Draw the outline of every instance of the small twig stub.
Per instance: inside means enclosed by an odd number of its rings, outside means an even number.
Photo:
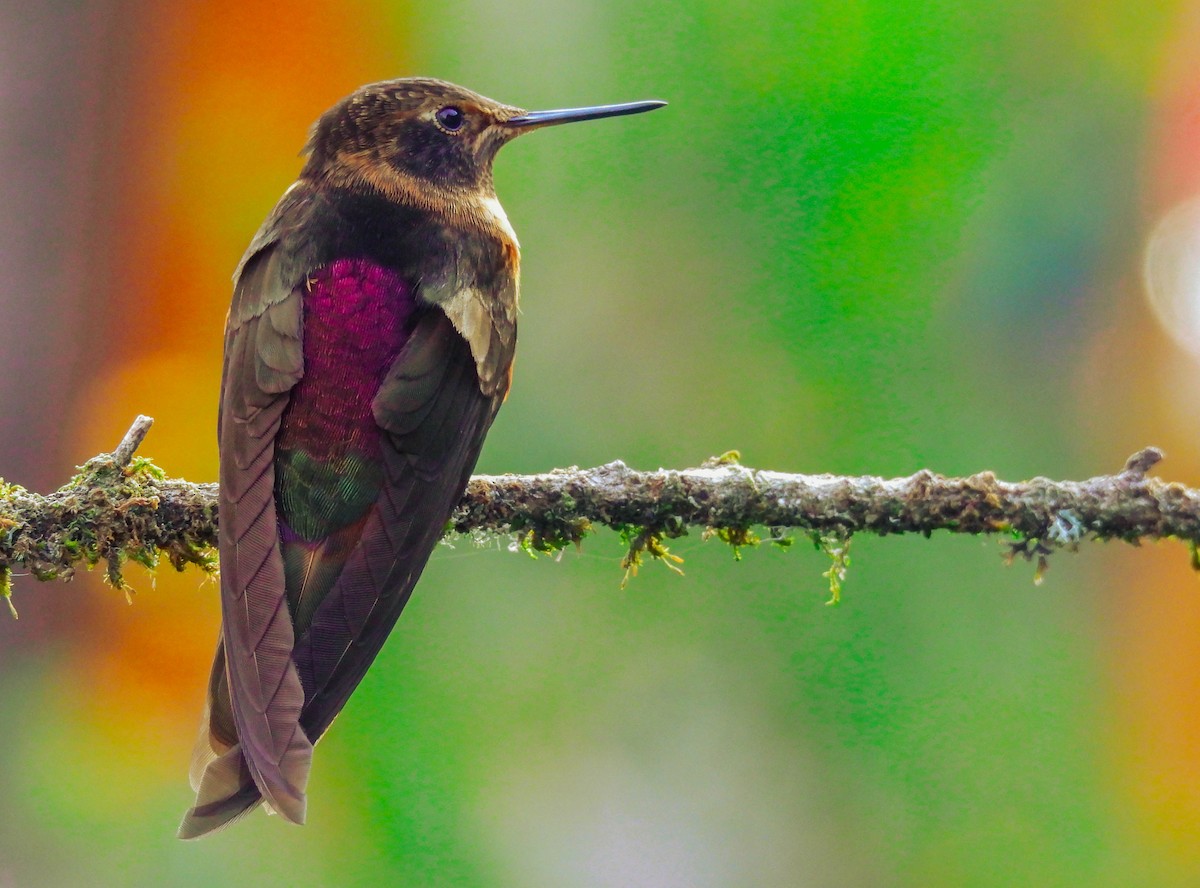
[[[135,452],[145,438],[153,423],[153,419],[144,415],[138,415],[112,455],[114,461],[117,466],[122,467],[128,466]]]

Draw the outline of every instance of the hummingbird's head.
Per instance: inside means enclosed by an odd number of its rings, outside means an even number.
[[[387,192],[389,182],[410,193],[413,189],[445,195],[479,192],[493,195],[492,164],[498,149],[516,136],[542,126],[646,111],[666,104],[658,101],[532,113],[494,101],[452,83],[413,77],[365,85],[332,107],[315,123],[305,150],[309,158],[302,175],[358,179]]]

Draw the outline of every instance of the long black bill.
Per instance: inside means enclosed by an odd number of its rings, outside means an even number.
[[[578,108],[528,112],[505,121],[506,126],[522,128],[528,128],[642,113],[665,106],[667,102],[658,100],[649,100],[629,103]]]

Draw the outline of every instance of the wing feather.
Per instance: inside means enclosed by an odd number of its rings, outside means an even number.
[[[470,347],[440,310],[431,310],[422,318],[381,386],[372,408],[383,432],[384,486],[356,545],[334,585],[314,615],[311,629],[297,640],[295,656],[300,668],[307,699],[301,723],[314,740],[324,733],[366,671],[399,616],[473,468],[485,434],[499,405],[499,398],[482,395]]]
[[[268,245],[242,267],[226,330],[226,364],[223,377],[219,433],[222,456],[220,483],[220,528],[222,607],[222,638],[192,772],[199,775],[197,803],[185,819],[180,836],[199,836],[237,818],[265,798],[271,807],[293,822],[303,822],[305,811],[304,791],[311,759],[311,743],[298,723],[305,698],[291,655],[294,642],[292,624],[284,596],[285,572],[280,550],[274,495],[274,442],[290,390],[303,374],[301,345],[302,291],[281,276],[278,246]]]

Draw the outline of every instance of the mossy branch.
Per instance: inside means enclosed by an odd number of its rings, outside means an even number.
[[[847,544],[854,533],[931,535],[934,531],[1004,535],[1011,555],[1039,561],[1039,572],[1051,551],[1092,539],[1130,542],[1176,538],[1189,544],[1194,562],[1200,549],[1200,491],[1146,476],[1163,454],[1151,447],[1132,456],[1121,471],[1081,481],[1001,481],[990,472],[950,479],[925,470],[901,479],[790,474],[748,468],[731,453],[692,469],[639,472],[617,462],[590,469],[569,468],[538,475],[473,477],[447,530],[472,535],[510,534],[529,552],[554,551],[579,542],[598,524],[618,530],[626,547],[625,570],[634,573],[644,557],[672,560],[664,542],[698,528],[732,546],[735,554],[760,542],[759,527],[768,540],[785,546],[796,531],[809,537],[836,562],[829,576],[835,599],[848,563]],[[122,586],[121,567],[129,559],[153,568],[164,554],[178,570],[191,563],[212,570],[217,521],[217,486],[171,479],[147,460],[133,455],[151,421],[141,416],[116,451],[90,459],[64,487],[49,495],[34,494],[14,485],[0,484],[0,594],[6,594],[11,572],[27,572],[40,579],[69,579],[78,565],[104,564],[109,581]]]
[[[150,569],[157,567],[163,555],[180,571],[190,563],[210,571],[216,568],[217,484],[196,484],[169,478],[147,459],[133,455],[153,423],[149,417],[139,415],[114,452],[89,459],[63,487],[48,495],[34,494],[17,485],[0,482],[0,592],[12,610],[10,582],[14,572],[27,572],[39,580],[70,579],[80,563],[90,568],[103,563],[107,580],[116,587],[125,589],[121,566],[132,560]]]

